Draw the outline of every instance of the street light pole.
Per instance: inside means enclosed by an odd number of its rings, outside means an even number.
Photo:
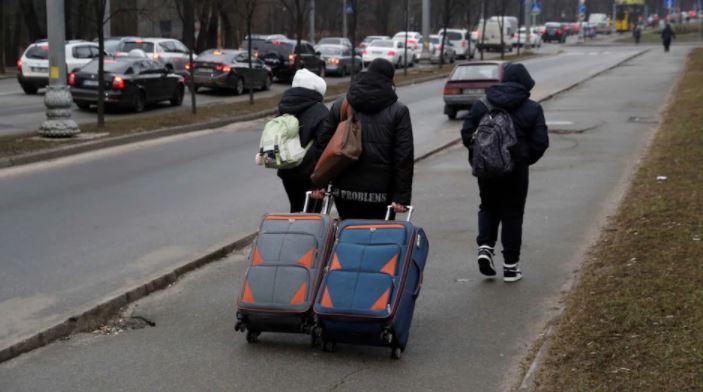
[[[423,37],[422,50],[420,58],[420,62],[425,63],[430,63],[431,57],[429,49],[430,21],[430,0],[422,0],[422,33]]]
[[[66,84],[65,39],[65,27],[64,0],[46,0],[47,16],[47,25],[49,44],[49,85],[46,92],[44,101],[47,109],[46,114],[47,119],[41,124],[38,133],[46,137],[71,137],[81,132],[77,124],[71,119],[72,105],[72,98],[69,88]]]

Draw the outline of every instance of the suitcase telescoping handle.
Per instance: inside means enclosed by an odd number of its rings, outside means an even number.
[[[411,221],[414,209],[414,207],[412,206],[407,206],[407,214],[406,221],[409,222]],[[391,214],[393,210],[393,206],[389,205],[388,207],[387,205],[387,212],[385,218],[386,221],[390,220]]]
[[[323,200],[323,204],[322,213],[328,215],[329,215],[331,211],[332,201],[332,192],[331,185],[329,185],[327,190],[325,191],[325,195]],[[312,195],[313,191],[307,191],[303,211],[306,214],[311,203]]]

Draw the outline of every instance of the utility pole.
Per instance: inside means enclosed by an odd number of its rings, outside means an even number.
[[[315,27],[316,1],[314,0],[310,0],[310,12],[309,16],[310,24],[309,41],[311,45],[314,45],[315,41]]]
[[[405,0],[405,11],[404,9],[405,15],[405,28],[404,26],[405,32],[405,40],[403,48],[404,52],[404,75],[407,76],[408,72],[408,64],[407,53],[408,55],[407,45],[409,25],[409,0]]]
[[[46,0],[47,16],[47,25],[49,44],[49,85],[46,92],[44,102],[47,109],[46,114],[47,118],[40,127],[38,133],[46,137],[71,137],[81,132],[77,124],[72,120],[71,115],[73,101],[69,88],[66,84],[65,39],[65,25],[64,0]]]
[[[422,52],[420,58],[420,63],[430,63],[431,59],[431,55],[429,51],[430,19],[430,0],[422,0],[422,33],[423,37],[422,48]]]

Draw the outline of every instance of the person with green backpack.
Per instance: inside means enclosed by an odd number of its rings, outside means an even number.
[[[297,70],[291,88],[284,92],[278,108],[278,116],[267,123],[262,136],[259,152],[256,157],[257,164],[271,168],[277,169],[278,176],[282,181],[290,203],[290,213],[303,211],[307,191],[312,189],[310,178],[314,168],[316,157],[312,146],[319,138],[324,122],[328,116],[329,111],[322,101],[327,88],[325,80],[306,69]],[[318,202],[313,211],[318,212],[322,205]]]

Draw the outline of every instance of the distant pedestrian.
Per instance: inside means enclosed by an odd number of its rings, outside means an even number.
[[[636,25],[633,29],[633,36],[636,44],[639,44],[640,42],[641,37],[642,33],[642,29],[641,29],[640,25]]]
[[[332,181],[334,201],[341,219],[384,219],[387,205],[391,205],[396,213],[406,212],[411,200],[414,165],[414,153],[413,134],[409,108],[398,101],[393,81],[395,72],[393,64],[386,60],[378,58],[371,63],[365,72],[358,74],[352,83],[345,98],[337,101],[333,105],[321,136],[316,145],[318,157],[321,156],[339,124],[344,100],[349,104],[350,115],[360,123],[362,132],[362,152],[357,162]],[[319,190],[315,196],[320,197]]]
[[[494,250],[497,241],[499,226],[502,226],[501,239],[504,259],[503,278],[505,282],[514,282],[522,279],[522,273],[519,267],[523,218],[529,182],[529,166],[537,162],[543,155],[549,145],[548,132],[543,111],[541,105],[529,99],[531,90],[536,84],[523,64],[509,64],[505,66],[503,79],[501,83],[487,89],[486,100],[475,103],[464,123],[461,134],[464,145],[469,149],[469,160],[476,167],[472,150],[475,133],[485,115],[489,112],[489,107],[507,112],[513,124],[516,143],[510,150],[510,157],[514,164],[513,170],[503,176],[483,178],[479,176],[478,181],[481,201],[478,216],[478,262],[480,273],[489,276],[496,276],[496,270],[493,262]]]
[[[292,87],[284,92],[278,107],[279,115],[289,114],[295,116],[300,124],[299,135],[301,145],[305,146],[319,139],[324,123],[328,116],[329,111],[323,102],[323,98],[327,88],[325,80],[304,68],[296,72],[292,83]],[[277,173],[281,179],[289,200],[291,212],[299,212],[303,210],[306,192],[312,189],[310,179],[315,163],[315,155],[314,148],[310,148],[302,162],[298,167],[287,169],[279,169]],[[321,209],[316,207],[315,212]]]
[[[662,41],[664,46],[665,52],[669,52],[670,47],[672,40],[676,38],[676,35],[674,31],[671,26],[671,24],[667,22],[666,25],[662,31],[661,34]]]

